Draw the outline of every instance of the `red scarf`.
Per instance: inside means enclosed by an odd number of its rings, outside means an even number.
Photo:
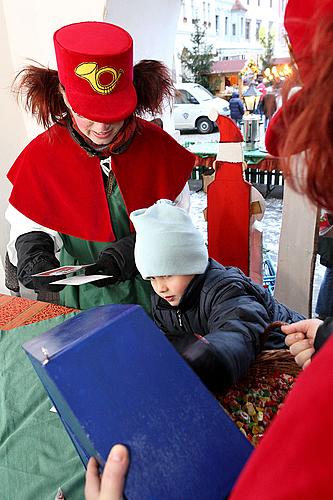
[[[129,145],[134,135],[137,128],[137,122],[136,118],[133,114],[125,120],[122,126],[113,139],[108,145],[97,145],[81,132],[71,114],[71,120],[66,123],[67,127],[72,137],[90,156],[107,157],[114,153],[117,154],[124,151]]]

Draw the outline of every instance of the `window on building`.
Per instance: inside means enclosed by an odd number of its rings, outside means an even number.
[[[250,19],[246,19],[245,24],[245,38],[246,40],[250,40],[250,35],[251,21]]]
[[[241,35],[243,38],[244,32],[244,19],[242,16],[241,21]]]
[[[183,21],[186,22],[187,22],[187,16],[186,11],[185,0],[181,0],[181,6],[183,17]]]
[[[228,35],[228,17],[225,17],[225,35]]]
[[[250,0],[247,0],[247,5],[251,4],[250,3]]]
[[[221,32],[220,31],[220,19],[219,15],[216,15],[215,18],[215,28],[217,33]]]
[[[273,6],[273,0],[270,0],[270,8],[274,7]]]
[[[236,25],[234,22],[232,25],[232,36],[236,36]]]
[[[258,0],[258,6],[262,5],[261,4],[261,0]]]
[[[256,40],[259,41],[259,35],[261,23],[261,20],[257,20],[256,23]]]
[[[273,23],[271,20],[268,24],[268,33],[272,33],[273,29]]]

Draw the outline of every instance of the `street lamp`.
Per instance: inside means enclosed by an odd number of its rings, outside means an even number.
[[[260,100],[261,94],[256,88],[254,83],[252,82],[251,82],[248,88],[243,94],[246,110],[251,113],[253,113],[256,109],[258,105]]]
[[[254,114],[260,100],[261,94],[255,87],[255,85],[252,81],[247,90],[243,94],[246,110],[250,113],[243,117],[243,135],[245,144],[244,148],[247,150],[252,150],[257,149],[260,139],[260,127],[259,129],[260,121],[260,116]]]

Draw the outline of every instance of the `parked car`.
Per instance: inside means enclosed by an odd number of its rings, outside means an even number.
[[[197,129],[199,133],[204,134],[210,133],[214,130],[215,124],[208,117],[208,112],[212,106],[221,114],[229,116],[230,112],[228,101],[212,95],[209,91],[199,84],[193,83],[180,83],[175,85],[177,91],[176,93],[173,112],[174,118],[175,129],[181,130],[192,129]]]

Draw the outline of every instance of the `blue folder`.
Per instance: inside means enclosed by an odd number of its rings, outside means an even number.
[[[26,343],[23,346],[60,416],[84,464],[90,456],[95,456],[102,468],[112,445],[123,442],[129,449],[131,463],[125,486],[125,496],[130,500],[220,500],[228,496],[235,481],[252,451],[252,447],[223,409],[140,306],[134,305],[106,305],[85,311]]]

